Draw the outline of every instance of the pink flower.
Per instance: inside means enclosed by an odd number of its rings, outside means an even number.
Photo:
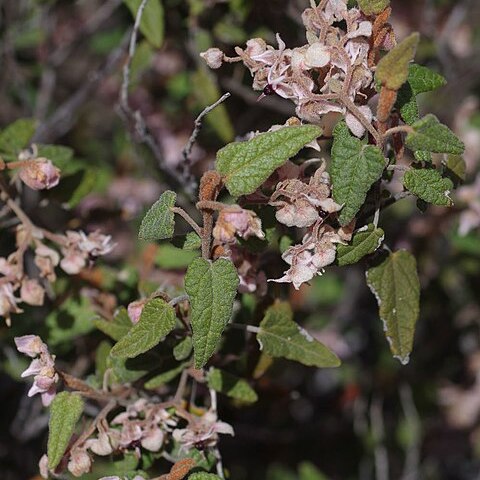
[[[21,299],[26,303],[33,306],[40,306],[44,304],[44,299],[45,291],[38,281],[34,279],[30,279],[26,278],[22,283],[20,293]]]
[[[17,304],[20,299],[16,298],[14,294],[14,286],[10,283],[4,283],[0,285],[0,317],[5,317],[5,319],[7,326],[11,326],[11,321],[10,317],[11,313],[21,313],[22,311]]]
[[[247,239],[253,236],[263,239],[264,235],[262,228],[261,222],[257,215],[253,211],[244,209],[237,206],[230,207],[227,207],[221,210],[212,235],[218,240],[226,243],[234,241],[236,235],[243,239]]]
[[[22,374],[22,378],[29,376],[34,376],[34,382],[28,393],[29,397],[39,393],[42,398],[42,402],[44,406],[48,406],[56,395],[56,384],[59,380],[59,376],[56,372],[54,362],[56,357],[49,353],[47,345],[37,336],[31,335],[27,335],[22,337],[15,337],[15,341],[18,351],[32,357],[33,359],[30,365]]]
[[[92,463],[92,461],[86,450],[85,446],[74,448],[70,453],[70,458],[68,463],[68,467],[69,472],[76,477],[80,477],[90,471]]]
[[[60,178],[60,170],[54,166],[52,162],[45,158],[36,158],[38,159],[26,160],[19,170],[19,176],[22,181],[31,188],[35,190],[50,189],[58,185]]]
[[[39,336],[33,335],[24,335],[26,336],[17,337],[16,336],[14,340],[18,351],[32,358],[37,356],[44,351],[44,347],[45,345]]]
[[[50,282],[52,282],[56,280],[55,267],[59,264],[60,258],[59,253],[43,244],[39,244],[35,250],[35,258],[34,260],[36,265],[40,271],[40,275],[45,278]]]
[[[130,303],[127,308],[128,314],[133,324],[136,324],[140,320],[141,314],[145,305],[147,301],[146,299],[141,299],[143,300],[138,300]]]

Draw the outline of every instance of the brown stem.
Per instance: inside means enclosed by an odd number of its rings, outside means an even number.
[[[362,125],[374,138],[377,145],[380,146],[382,145],[382,138],[379,133],[367,119],[353,102],[349,98],[343,97],[339,99],[345,106],[358,120]]]
[[[181,216],[194,230],[197,234],[198,236],[202,237],[202,230],[198,224],[194,221],[186,211],[179,207],[173,207],[172,206],[171,211]]]

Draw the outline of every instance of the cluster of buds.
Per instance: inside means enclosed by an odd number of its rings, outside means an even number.
[[[17,350],[33,359],[29,367],[22,373],[21,377],[34,376],[34,382],[27,395],[30,397],[36,394],[41,394],[42,402],[44,406],[48,406],[56,395],[56,385],[60,379],[55,369],[55,356],[49,353],[47,345],[43,342],[39,336],[30,335],[20,337],[16,337],[15,342]]]
[[[262,230],[262,226],[261,221],[253,211],[241,208],[237,205],[224,207],[220,212],[215,226],[213,230],[213,235],[215,239],[222,243],[231,243],[235,242],[237,236],[245,240],[254,236],[263,239],[265,236]]]
[[[17,250],[5,258],[0,256],[0,317],[5,317],[7,325],[11,325],[11,314],[23,312],[18,303],[23,302],[32,306],[43,306],[45,295],[45,289],[44,282],[52,282],[56,280],[55,268],[59,265],[68,274],[76,274],[87,265],[87,261],[110,252],[114,246],[110,237],[94,232],[87,235],[83,232],[67,231],[65,235],[58,235],[50,234],[49,238],[57,244],[63,255],[62,260],[59,253],[42,242],[45,232],[39,229],[21,226],[17,230],[16,238]],[[34,253],[34,263],[38,270],[38,278],[32,278],[25,274],[23,267],[23,258],[26,251],[31,246]]]
[[[333,112],[344,114],[348,125],[354,135],[362,137],[374,118],[367,101],[373,88],[373,67],[372,54],[375,49],[389,50],[395,46],[395,39],[390,26],[381,37],[381,44],[377,45],[377,40],[371,41],[375,26],[358,8],[347,8],[347,0],[333,0],[323,1],[319,6],[312,0],[311,7],[305,10],[302,17],[306,32],[307,44],[297,48],[289,49],[277,33],[277,48],[266,44],[262,39],[256,38],[248,40],[245,49],[236,46],[237,57],[229,57],[216,47],[200,54],[211,68],[219,68],[223,63],[243,62],[253,76],[253,88],[263,92],[262,96],[275,94],[295,102],[297,115],[301,119],[316,124],[320,123],[324,115]]]

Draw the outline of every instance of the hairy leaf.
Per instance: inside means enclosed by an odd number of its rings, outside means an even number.
[[[426,151],[436,153],[447,153],[459,155],[463,153],[465,149],[463,142],[447,127],[439,122],[438,118],[430,114],[412,124],[413,132],[408,134],[405,142],[406,146],[412,150]]]
[[[253,403],[257,401],[258,397],[256,393],[246,380],[245,380],[219,369],[211,368],[207,375],[207,381],[209,388],[235,399],[248,403]]]
[[[417,64],[411,64],[409,67],[408,78],[407,82],[402,86],[398,93],[397,107],[400,111],[402,117],[405,122],[410,125],[419,120],[419,111],[416,96],[422,93],[430,92],[445,85],[446,81],[444,77],[428,68]]]
[[[17,154],[21,150],[27,147],[36,129],[36,120],[32,119],[19,119],[9,125],[3,130],[0,133],[0,151],[10,153]]]
[[[375,74],[377,80],[388,89],[398,91],[407,80],[409,72],[409,64],[414,58],[419,41],[419,33],[413,33],[386,54],[379,62]]]
[[[217,169],[225,178],[225,184],[230,193],[235,197],[252,193],[279,167],[296,154],[307,144],[321,135],[322,131],[319,127],[312,125],[303,125],[301,126],[288,126],[275,131],[261,134],[248,141],[230,143],[218,152],[216,164]]]
[[[72,435],[74,433],[75,427],[83,411],[84,403],[82,397],[78,394],[64,391],[56,395],[50,407],[49,432],[47,449],[48,461],[48,467],[52,470],[56,468],[60,462],[67,448]]]
[[[142,15],[140,26],[140,30],[150,43],[157,48],[161,48],[164,38],[164,11],[162,3],[160,0],[149,0],[146,5]],[[124,0],[124,2],[132,13],[134,19],[135,19],[142,0]]]
[[[173,329],[176,323],[176,318],[174,309],[161,298],[155,298],[144,305],[139,321],[129,331],[112,349],[111,356],[125,358],[133,358],[148,351],[162,341]]]
[[[364,144],[358,139],[350,135],[348,128],[344,122],[340,122],[334,129],[334,140],[332,148],[332,159],[331,172],[333,197],[336,202],[344,205],[339,215],[339,220],[342,226],[348,224],[355,216],[365,201],[368,192],[371,187],[381,176],[385,167],[385,160],[380,149],[374,146]]]
[[[390,4],[390,0],[358,0],[358,4],[363,13],[367,15],[379,14],[387,8]]]
[[[296,361],[308,366],[325,367],[337,367],[341,363],[337,356],[326,347],[315,339],[305,330],[296,324],[293,320],[293,313],[290,306],[286,303],[279,302],[269,308],[266,313],[264,318],[260,324],[260,330],[257,335],[257,339],[263,352],[273,357],[281,357]]]
[[[237,272],[232,262],[226,259],[220,259],[214,262],[199,258],[194,261],[189,267],[185,279],[185,288],[190,298],[191,314],[191,322],[193,334],[194,357],[196,368],[202,368],[207,362],[217,347],[223,332],[231,317],[233,305],[239,281]]]
[[[369,269],[366,274],[368,286],[377,299],[380,317],[384,324],[385,335],[389,343],[392,354],[404,364],[408,363],[413,344],[415,327],[419,314],[420,285],[417,273],[415,258],[408,252],[403,249],[390,254],[379,264]]]
[[[125,336],[132,327],[132,322],[129,316],[125,307],[120,307],[115,313],[113,320],[109,321],[104,319],[97,318],[93,320],[94,325],[101,331],[107,335],[114,340],[118,341]]]
[[[435,205],[446,206],[452,206],[453,203],[449,195],[453,189],[453,182],[448,178],[443,178],[437,170],[431,169],[411,169],[406,172],[403,179],[404,186],[411,192],[424,201]]]
[[[171,238],[173,236],[175,223],[172,208],[175,204],[176,198],[176,193],[171,191],[165,191],[158,200],[149,210],[145,216],[141,224],[138,237],[143,240],[151,241]]]
[[[371,224],[359,230],[354,234],[351,242],[347,245],[338,244],[337,249],[337,261],[338,265],[342,266],[356,263],[367,255],[376,251],[380,246],[384,238],[384,232],[381,228],[377,228],[372,224]]]

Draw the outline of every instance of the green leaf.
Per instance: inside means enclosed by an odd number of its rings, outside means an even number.
[[[341,363],[337,356],[326,347],[315,339],[305,330],[296,324],[293,320],[293,313],[288,303],[280,302],[272,306],[268,309],[264,318],[260,324],[260,329],[257,335],[257,339],[263,352],[273,357],[282,357],[299,362],[305,365],[320,367],[337,367]]]
[[[350,135],[348,128],[344,122],[340,122],[334,129],[334,140],[332,148],[332,159],[331,172],[333,196],[335,202],[344,206],[339,215],[340,225],[346,225],[353,219],[365,201],[367,194],[371,187],[381,176],[385,167],[385,159],[380,149],[374,146],[364,144],[358,139]]]
[[[172,210],[176,201],[176,193],[171,191],[165,191],[158,200],[149,210],[143,219],[138,236],[141,240],[151,241],[171,238],[173,236],[175,223],[174,218],[174,214]]]
[[[239,282],[237,271],[233,263],[229,260],[223,258],[213,262],[200,258],[193,261],[189,267],[185,279],[185,288],[190,298],[191,314],[191,322],[193,333],[194,359],[196,368],[202,368],[207,362],[216,349],[220,341],[223,331],[231,318],[234,300]]]
[[[188,363],[184,363],[172,369],[155,376],[149,380],[144,384],[144,388],[148,390],[152,390],[166,384],[177,377],[184,369],[188,367]]]
[[[199,250],[190,250],[177,248],[169,244],[161,244],[159,247],[155,256],[155,265],[163,269],[183,269],[189,266],[193,260],[199,256]]]
[[[441,87],[446,85],[447,82],[445,78],[441,75],[427,67],[416,64],[411,64],[409,67],[408,78],[408,82],[412,89],[413,94],[416,95],[433,91]]]
[[[275,131],[258,135],[248,141],[231,143],[218,151],[216,165],[217,169],[225,178],[225,184],[230,193],[235,197],[252,193],[279,167],[296,154],[307,144],[321,135],[322,131],[319,127],[311,125],[285,127]]]
[[[9,125],[3,130],[0,133],[0,151],[8,153],[12,153],[16,154],[29,145],[29,142],[35,132],[37,123],[35,119],[19,119]]]
[[[337,249],[337,263],[341,266],[355,264],[364,257],[376,251],[380,246],[384,238],[384,232],[381,228],[377,228],[372,224],[358,230],[353,236],[351,243],[347,245],[338,244]]]
[[[171,242],[175,247],[185,250],[192,251],[197,250],[201,248],[201,238],[194,232],[190,232],[185,235],[174,237]]]
[[[385,10],[390,4],[390,0],[358,0],[358,4],[363,13],[367,15],[379,14]]]
[[[102,380],[107,369],[107,360],[112,346],[109,341],[105,340],[98,345],[95,355],[96,374],[100,380]]]
[[[164,11],[163,6],[160,0],[149,0],[147,3],[142,15],[140,26],[140,30],[150,43],[157,48],[161,48],[164,37]],[[138,10],[142,0],[124,0],[124,2],[131,12],[135,20]]]
[[[199,473],[195,473],[189,476],[188,479],[191,480],[222,480],[217,475],[208,473],[200,472]]]
[[[420,120],[416,121],[411,125],[414,131],[407,135],[405,143],[407,147],[414,151],[426,151],[436,153],[447,153],[459,155],[463,153],[465,149],[463,142],[447,127],[439,122],[438,118],[431,113]]]
[[[51,405],[50,409],[49,430],[47,451],[48,459],[48,467],[51,471],[56,468],[60,462],[67,448],[78,421],[83,411],[84,405],[83,399],[79,394],[71,393],[65,391],[56,395]]]
[[[113,320],[109,321],[104,319],[97,318],[93,320],[94,325],[101,331],[113,339],[113,340],[118,341],[125,336],[132,327],[132,322],[125,307],[120,307],[115,313]]]
[[[190,355],[192,351],[193,347],[192,339],[189,335],[182,340],[174,347],[173,352],[174,357],[177,361],[181,361],[187,359]]]
[[[209,388],[246,403],[253,403],[257,401],[258,397],[256,393],[246,380],[245,380],[219,369],[211,368],[207,375],[207,381]]]
[[[408,190],[424,201],[435,205],[444,206],[452,206],[453,203],[449,195],[453,189],[453,182],[448,178],[443,178],[437,170],[431,169],[410,169],[405,174],[403,178],[403,184]]]
[[[409,64],[414,58],[419,41],[419,33],[413,33],[386,54],[379,62],[375,74],[377,80],[384,86],[390,90],[398,91],[407,80],[409,72]]]
[[[155,298],[144,305],[139,321],[129,331],[112,349],[111,356],[125,358],[133,358],[148,351],[159,343],[174,329],[176,322],[175,310],[161,298]]]
[[[417,271],[415,258],[408,252],[403,249],[390,254],[379,264],[369,269],[366,274],[368,286],[376,298],[379,305],[379,313],[384,325],[385,334],[390,346],[391,351],[395,358],[399,359],[403,365],[408,363],[413,344],[415,327],[419,314],[420,286]]]
[[[111,380],[112,384],[123,384],[131,382],[135,382],[147,374],[158,359],[148,353],[132,359],[112,357],[110,354],[107,358],[107,368],[114,372],[111,379],[109,375],[109,380]]]

